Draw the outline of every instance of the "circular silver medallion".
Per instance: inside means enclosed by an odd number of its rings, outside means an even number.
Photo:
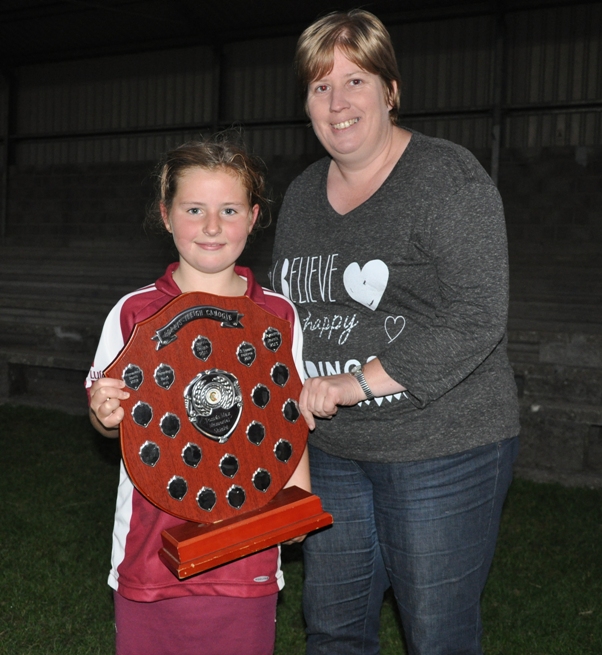
[[[211,369],[200,374],[187,386],[184,392],[184,402],[189,419],[196,429],[204,435],[220,443],[225,443],[229,438],[235,429],[242,413],[243,401],[238,381],[234,375],[225,371],[217,369]]]

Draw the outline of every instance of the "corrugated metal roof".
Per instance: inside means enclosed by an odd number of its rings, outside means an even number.
[[[573,4],[567,0],[377,0],[367,3],[350,0],[181,0],[174,2],[163,0],[1,0],[0,5],[0,59],[5,70],[22,64],[114,54],[242,40],[259,37],[297,34],[318,16],[336,9],[348,9],[360,6],[375,13],[386,23],[461,15],[497,12],[502,5],[509,9],[546,5]]]

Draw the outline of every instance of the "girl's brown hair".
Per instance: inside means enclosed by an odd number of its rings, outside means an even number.
[[[204,139],[187,142],[166,153],[156,169],[156,197],[148,213],[146,221],[148,226],[161,231],[166,231],[160,213],[163,204],[169,213],[176,194],[180,177],[189,169],[200,168],[210,171],[222,170],[236,176],[246,190],[250,207],[259,204],[260,212],[253,231],[260,227],[267,227],[270,222],[269,201],[266,191],[266,177],[265,166],[262,160],[248,152],[239,135],[235,138],[230,132],[223,132]]]

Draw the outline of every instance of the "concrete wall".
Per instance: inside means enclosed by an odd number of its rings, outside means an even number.
[[[510,249],[511,299],[509,330],[509,352],[517,379],[521,401],[522,445],[518,463],[519,473],[537,480],[558,480],[566,483],[601,486],[602,480],[602,147],[552,147],[533,149],[508,149],[503,152],[499,185],[506,209]]]
[[[154,161],[101,164],[61,165],[41,167],[11,167],[9,178],[9,237],[30,236],[34,234],[76,236],[127,236],[136,232],[143,218],[146,206],[153,194],[152,174]],[[507,149],[502,152],[499,187],[505,204],[509,239],[512,248],[532,247],[537,244],[602,244],[602,147],[574,147],[564,146],[533,149]],[[283,195],[288,183],[316,157],[276,157],[267,161],[270,181],[277,201]],[[479,151],[476,156],[488,167],[488,153]]]
[[[576,484],[602,486],[602,147],[562,147],[503,150],[500,171],[500,189],[506,209],[511,260],[511,300],[509,330],[509,351],[519,387],[522,419],[522,447],[518,463],[518,474],[540,480],[556,480]],[[120,283],[132,289],[131,275],[127,272],[126,259],[138,248],[149,247],[141,228],[146,206],[152,197],[152,162],[135,163],[69,165],[11,170],[11,242],[15,244],[62,245],[65,258],[87,241],[100,273],[108,239],[131,244],[112,260],[111,268],[124,267]],[[288,183],[310,163],[313,157],[278,157],[267,162],[277,207]],[[254,268],[260,280],[266,284],[274,228],[260,235],[250,249],[244,253],[241,262]],[[476,153],[486,166],[490,154],[485,151]]]
[[[152,163],[130,163],[62,165],[43,167],[11,167],[9,181],[9,199],[10,237],[17,241],[23,238],[45,239],[52,237],[59,239],[86,238],[129,237],[140,233],[146,205],[152,197]]]
[[[556,244],[583,244],[602,243],[602,147],[573,147],[566,146],[528,149],[508,149],[503,151],[500,169],[499,188],[504,200],[507,217],[509,239],[512,245]]]

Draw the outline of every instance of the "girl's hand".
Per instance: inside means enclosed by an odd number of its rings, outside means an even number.
[[[121,405],[121,401],[126,399],[130,396],[129,392],[124,391],[125,384],[123,380],[110,378],[101,378],[93,383],[90,389],[90,409],[96,429],[101,426],[108,430],[115,430],[124,418],[124,411]],[[94,418],[99,423],[95,423]]]

